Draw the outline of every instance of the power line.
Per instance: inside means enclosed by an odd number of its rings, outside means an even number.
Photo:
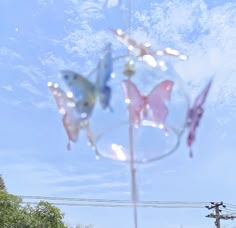
[[[235,204],[225,203],[226,206],[231,206],[236,207],[236,205]]]
[[[212,213],[206,217],[214,218],[216,219],[215,224],[219,223],[221,218],[226,220],[230,219],[234,219],[236,214],[236,205],[227,203],[223,204],[224,202],[218,203],[211,202],[210,201],[211,206],[204,206],[209,203],[209,202],[200,201],[201,202],[187,201],[165,201],[149,200],[144,201],[139,201],[137,204],[138,207],[147,208],[172,208],[183,209],[192,208],[198,209],[202,208],[215,209],[215,214]],[[22,204],[37,204],[39,200],[43,200],[48,201],[52,204],[60,206],[68,206],[89,207],[131,207],[133,203],[129,200],[115,199],[107,199],[87,198],[65,197],[45,196],[17,195],[24,200]],[[218,208],[221,206],[223,207],[224,212],[228,213],[228,215],[220,215],[220,213],[223,210]],[[60,202],[64,200],[66,202]],[[226,207],[227,204],[227,209]]]
[[[230,209],[224,208],[226,209],[223,209],[224,212],[228,212],[232,214],[236,214],[236,210]]]
[[[51,204],[59,206],[70,206],[87,207],[132,207],[132,204],[104,204],[98,203],[100,204],[92,203],[66,203],[50,202]],[[173,206],[163,205],[159,205],[149,204],[151,205],[145,204],[141,204],[137,203],[137,207],[146,208],[170,208],[174,209],[179,208],[202,208],[204,207],[190,206],[177,206],[179,205]],[[23,201],[22,203],[25,204],[30,204],[35,205],[33,204],[38,204],[38,202]]]
[[[37,196],[19,195],[18,197],[22,198],[24,204],[37,204],[39,200],[44,200],[49,202],[52,204],[60,206],[64,206],[93,207],[131,207],[132,203],[131,201],[127,200],[106,199],[86,198],[72,198],[66,197],[44,196]],[[204,208],[206,204],[206,202],[197,202],[175,201],[162,201],[150,200],[148,201],[139,201],[137,204],[138,207],[149,208],[195,208],[197,209]]]
[[[226,228],[227,227],[227,228],[230,228],[230,227],[232,228],[233,227],[232,225],[234,225],[235,223],[234,222],[230,222],[229,224],[223,225],[223,227],[222,228]],[[235,227],[235,226],[234,226]]]
[[[98,202],[115,203],[130,203],[130,201],[128,200],[122,200],[108,199],[104,199],[86,198],[76,198],[62,197],[44,196],[33,196],[19,195],[17,196],[23,199],[28,199],[43,200],[47,200],[66,201],[70,201],[89,202]],[[151,200],[149,201],[141,201],[138,203],[147,204],[157,204],[178,205],[195,205],[205,207],[206,204],[210,202],[194,202],[176,201],[161,201]]]
[[[227,207],[236,209],[236,205],[232,204],[225,203],[225,204]]]

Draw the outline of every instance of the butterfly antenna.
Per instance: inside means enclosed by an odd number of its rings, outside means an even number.
[[[67,150],[70,151],[71,151],[71,145],[70,140],[67,144]]]
[[[110,105],[109,108],[110,112],[112,112],[113,114],[114,110]]]
[[[169,131],[167,127],[165,125],[164,130],[165,133],[164,133],[166,137],[169,136]]]
[[[192,148],[190,148],[189,156],[192,160],[193,156]]]

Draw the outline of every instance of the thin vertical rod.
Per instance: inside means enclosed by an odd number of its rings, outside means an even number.
[[[128,9],[129,9],[128,14],[128,34],[130,37],[131,33],[131,29],[132,19],[132,15],[133,7],[132,0],[130,0],[128,2],[129,4]],[[128,54],[129,58],[131,53],[130,50],[128,50]]]
[[[131,179],[131,183],[132,201],[133,210],[134,222],[135,228],[138,228],[138,223],[137,206],[137,191],[136,174],[136,170],[134,160],[134,153],[133,136],[133,127],[131,122],[131,118],[130,117],[129,130],[129,140],[130,158],[130,167]]]
[[[131,114],[130,109],[129,111],[129,141],[130,159],[130,164],[131,182],[132,201],[133,210],[134,226],[136,228],[138,228],[138,222],[137,203],[137,191],[136,174],[136,170],[134,160],[135,160],[134,153],[133,131],[133,128]],[[128,10],[129,8],[128,17],[128,34],[129,36],[131,32],[132,14],[132,10],[133,6],[132,4],[132,0],[128,0],[128,5],[129,3]],[[130,50],[129,52],[129,58],[130,56]],[[128,93],[129,95],[129,90]]]
[[[132,4],[132,0],[129,0],[128,3],[129,3],[128,10],[129,10],[128,13],[128,35],[130,35],[131,30],[131,26],[132,20],[131,22],[132,18],[132,11],[133,5]]]

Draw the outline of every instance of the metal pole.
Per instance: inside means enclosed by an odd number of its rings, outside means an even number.
[[[220,213],[219,206],[223,205],[221,204],[216,204],[215,206],[216,220],[215,222],[216,228],[220,228]]]

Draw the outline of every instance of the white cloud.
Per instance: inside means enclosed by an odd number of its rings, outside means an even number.
[[[48,109],[50,108],[55,109],[55,103],[53,102],[49,99],[46,99],[43,101],[32,102],[32,105],[36,107],[36,108],[43,109],[45,108]]]
[[[169,46],[179,49],[189,55],[189,60],[185,62],[175,62],[177,72],[191,85],[191,89],[196,88],[192,93],[194,97],[202,86],[203,87],[206,79],[214,75],[215,81],[209,98],[213,103],[232,102],[228,100],[236,96],[236,83],[232,83],[234,80],[236,60],[235,58],[236,50],[236,3],[227,3],[218,7],[208,8],[206,2],[202,0],[189,1],[181,0],[173,0],[160,3],[150,3],[150,8],[145,10],[134,11],[133,28],[133,35],[141,41],[149,41],[157,48],[163,48]],[[57,70],[65,68],[76,68],[83,73],[92,70],[96,64],[99,54],[107,41],[114,41],[114,38],[109,31],[105,27],[98,30],[95,27],[94,22],[99,19],[107,20],[104,5],[114,6],[120,3],[116,0],[85,1],[79,0],[70,0],[69,6],[66,10],[68,18],[74,19],[69,22],[70,25],[77,25],[74,30],[74,26],[66,30],[66,34],[62,40],[56,40],[54,41],[61,44],[68,55],[73,57],[70,59],[56,55],[51,51],[45,53],[38,57],[42,65],[42,68],[31,65],[17,65],[15,68],[27,75],[30,79],[29,83],[35,84],[49,80],[50,76],[45,74],[50,67],[54,75]],[[10,55],[16,58],[22,58],[19,54],[3,46],[0,50],[1,55]],[[53,1],[39,0],[42,4],[46,2],[52,4]],[[74,61],[78,58],[78,62]]]
[[[58,74],[59,70],[64,69],[72,69],[77,67],[78,68],[77,64],[79,63],[75,62],[71,61],[73,60],[64,59],[66,58],[56,56],[56,55],[51,52],[47,52],[49,53],[46,53],[41,57],[39,59],[43,67],[46,67],[57,74]]]
[[[94,172],[84,173],[84,169],[74,167],[77,171],[71,174],[68,171],[70,167],[63,168],[63,167],[58,168],[53,164],[37,161],[28,157],[24,151],[2,151],[0,156],[4,157],[4,164],[0,162],[1,166],[0,171],[8,182],[6,183],[10,192],[15,191],[12,193],[19,195],[46,195],[50,196],[61,195],[59,196],[68,195],[80,195],[80,197],[89,197],[95,194],[99,197],[105,196],[108,193],[120,195],[124,194],[126,196],[129,191],[129,182],[123,179],[119,180],[120,172],[111,172],[107,170],[102,172],[100,169],[99,173]],[[11,154],[16,154],[14,160],[10,158]],[[22,180],[24,180],[24,185],[22,184]],[[95,165],[95,170],[98,168]],[[10,160],[12,162],[6,162]]]
[[[70,0],[70,1],[72,4],[72,8],[71,10],[75,12],[78,15],[76,19],[81,18],[84,20],[92,19],[95,20],[99,18],[103,17],[102,11],[104,4],[105,0],[92,1],[92,0],[85,1],[81,0]]]
[[[47,66],[57,67],[58,69],[62,68],[63,69],[66,65],[65,61],[64,60],[60,58],[55,56],[53,53],[49,52],[44,55],[46,56],[41,57],[40,60],[42,65]]]
[[[18,53],[12,49],[4,46],[1,46],[0,49],[0,55],[2,58],[3,56],[5,60],[6,57],[11,60],[18,59],[18,60],[23,58],[22,57],[19,53]]]
[[[97,32],[93,32],[92,28],[87,25],[81,29],[75,30],[68,34],[69,35],[65,37],[65,48],[68,53],[72,53],[76,52],[79,57],[82,57],[88,59],[92,53],[98,53],[99,50],[100,52],[103,47],[104,49],[104,44],[108,39],[109,35],[108,32],[102,31]]]
[[[16,69],[20,71],[25,74],[25,75],[28,76],[29,81],[30,80],[34,83],[39,83],[43,81],[46,81],[47,77],[44,73],[41,68],[33,65],[26,65],[20,64],[22,65],[16,65],[15,68]]]
[[[236,97],[236,90],[235,69],[236,61],[235,57],[236,53],[236,3],[228,3],[209,9],[207,5],[204,1],[189,1],[177,0],[160,3],[155,3],[151,4],[150,11],[140,11],[135,13],[136,22],[135,25],[139,30],[148,35],[150,40],[155,41],[158,48],[162,45],[169,45],[182,51],[189,55],[189,60],[185,62],[176,63],[177,72],[188,82],[193,86],[197,86],[198,90],[195,90],[193,94],[195,96],[199,92],[199,87],[203,87],[207,79],[213,76],[215,77],[214,83],[209,97],[212,103],[223,103],[221,102],[232,103],[227,99],[232,99]]]
[[[1,100],[2,102],[7,103],[11,105],[20,105],[23,103],[29,103],[34,106],[38,108],[50,108],[54,106],[54,103],[49,92],[47,94],[47,80],[49,80],[49,75],[44,74],[44,69],[34,65],[19,64],[15,65],[12,64],[10,65],[17,75],[11,73],[8,79],[11,83],[7,82],[3,85],[1,87],[5,92],[6,93],[2,93]],[[10,94],[6,92],[13,92]]]
[[[11,85],[5,85],[1,86],[1,88],[7,91],[12,92],[13,92],[13,86]]]
[[[54,4],[54,0],[38,0],[38,3],[41,5],[46,6]]]
[[[158,48],[169,46],[179,49],[190,56],[189,61],[176,63],[176,69],[183,78],[191,84],[190,89],[195,88],[190,94],[196,95],[210,76],[215,75],[215,80],[209,98],[213,105],[224,108],[223,103],[231,106],[231,112],[236,111],[235,99],[236,95],[235,70],[236,62],[235,56],[236,52],[236,3],[227,3],[219,7],[209,8],[204,0],[186,1],[174,0],[151,4],[150,10],[140,10],[135,13],[134,28],[134,33],[141,41],[150,40],[153,45]],[[61,168],[56,168],[48,164],[26,160],[15,162],[7,163],[5,159],[1,159],[2,163],[1,168],[9,181],[9,189],[16,189],[16,193],[53,195],[57,193],[61,195],[71,193],[84,196],[93,195],[99,196],[108,194],[110,198],[113,193],[121,198],[129,193],[128,171],[126,176],[120,169],[116,172],[96,170],[97,165],[89,163],[93,169],[84,168],[88,173],[78,175],[78,167],[68,167],[65,171]],[[105,42],[111,39],[111,35],[104,28],[96,29],[96,20],[104,17],[103,6],[106,1],[87,1],[71,0],[72,6],[68,11],[71,18],[70,25],[74,25],[73,17],[78,26],[71,29],[62,29],[66,34],[63,40],[54,40],[56,44],[64,44],[64,51],[72,56],[76,55],[79,59],[78,64],[84,65],[77,67],[92,69],[96,63],[96,59]],[[7,84],[1,87],[7,91],[13,91],[17,86],[27,90],[36,98],[44,93],[38,85],[44,84],[49,79],[49,75],[45,73],[47,66],[56,69],[74,67],[76,63],[63,56],[64,52],[57,55],[50,50],[37,57],[41,62],[41,66],[27,64],[12,66],[26,76],[20,83],[11,85]],[[142,183],[149,189],[143,193],[140,185],[140,192],[148,197],[156,176],[151,176],[157,173],[164,179],[171,176],[177,181],[176,176],[183,177],[185,173],[172,170],[172,165],[177,166],[174,156],[172,161],[167,160],[171,167],[166,166],[159,170],[154,167],[156,163],[148,168],[153,168],[154,172],[149,171]],[[0,48],[0,56],[10,56],[16,59],[21,59],[21,55],[10,49]],[[43,95],[43,99],[33,104],[38,107],[50,107],[50,102]],[[224,110],[222,114],[225,122],[225,115],[230,113]],[[20,97],[19,104],[25,98]],[[219,165],[219,159],[213,166]],[[196,171],[196,177],[201,176]],[[217,115],[217,122],[221,118]],[[116,1],[109,0],[110,4]],[[233,169],[228,171],[233,174]],[[220,175],[224,180],[224,174]],[[157,185],[158,190],[161,185]],[[25,184],[21,185],[23,180]]]
[[[37,96],[41,96],[44,94],[40,91],[41,90],[32,85],[33,84],[28,82],[24,81],[26,82],[21,82],[19,86],[24,89],[30,93],[35,96],[35,95]]]
[[[116,7],[119,3],[119,0],[107,0],[107,4],[106,2],[108,8]]]
[[[176,0],[160,3],[152,3],[149,10],[141,10],[134,13],[133,35],[141,41],[150,41],[156,48],[162,48],[169,46],[179,49],[189,55],[189,60],[185,62],[175,63],[177,71],[185,80],[195,87],[200,88],[204,86],[206,80],[215,75],[215,80],[211,93],[210,98],[213,103],[225,101],[228,96],[236,96],[236,83],[230,83],[234,80],[236,60],[235,58],[236,50],[236,3],[227,3],[218,7],[208,8],[206,2],[197,0],[193,1]],[[80,10],[85,9],[89,16],[85,14],[80,14],[80,29],[72,31],[65,37],[65,48],[68,53],[76,53],[80,58],[89,59],[89,56],[100,51],[103,46],[105,41],[111,39],[109,32],[105,30],[95,31],[90,24],[92,17],[96,18],[96,15],[104,13],[101,8],[103,1],[95,3],[91,1],[87,2],[82,6],[80,1],[72,1]],[[200,90],[196,90],[194,96],[198,91]]]

